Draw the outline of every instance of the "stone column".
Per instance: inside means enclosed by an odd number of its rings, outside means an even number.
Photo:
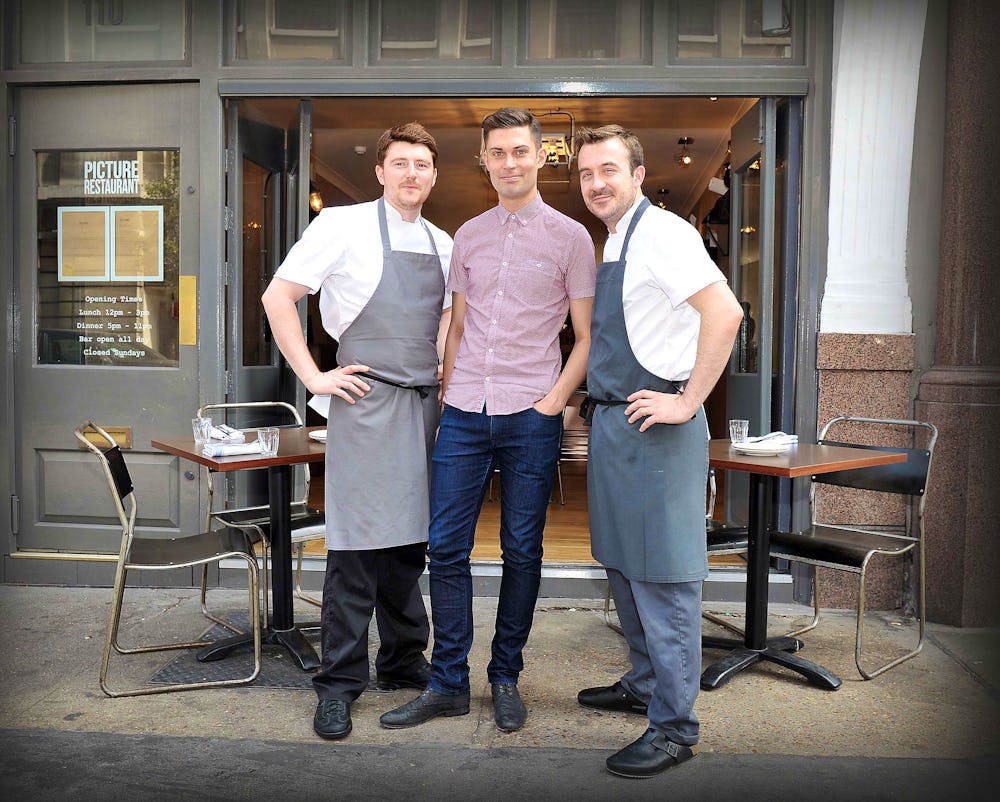
[[[996,8],[987,0],[954,0],[948,4],[948,58],[941,260],[938,289],[937,334],[934,366],[920,378],[916,406],[916,417],[934,423],[941,431],[926,499],[928,620],[959,626],[1000,626],[1000,490],[995,483],[1000,477],[1000,334],[997,324],[1000,293],[996,262],[1000,256],[1000,195],[995,155],[1000,152],[1000,126],[997,121],[1000,67],[995,51]]]
[[[838,414],[909,419],[911,412],[915,341],[907,262],[908,217],[916,110],[927,3],[902,0],[840,0],[835,7],[834,79],[827,276],[823,292],[817,354],[819,378],[818,419],[821,425]],[[874,524],[903,524],[906,511],[881,496],[866,498],[861,506],[850,495],[825,487],[818,489],[817,501],[823,520]],[[875,560],[868,581],[868,608],[893,609],[905,606],[901,561]],[[816,569],[822,606],[849,607],[856,605],[856,578],[834,570]],[[840,436],[862,436],[860,432],[841,429]]]

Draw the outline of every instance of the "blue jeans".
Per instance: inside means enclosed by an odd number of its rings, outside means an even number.
[[[438,693],[457,694],[470,691],[468,656],[473,640],[471,555],[477,522],[494,466],[499,466],[501,515],[500,532],[503,566],[491,660],[487,672],[490,683],[516,683],[523,666],[522,651],[529,635],[540,582],[543,530],[560,448],[562,416],[543,415],[532,408],[509,415],[470,413],[445,405],[433,454],[430,495],[431,517],[428,548],[431,604],[434,635],[430,688]]]

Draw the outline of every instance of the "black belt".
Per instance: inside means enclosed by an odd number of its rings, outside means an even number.
[[[369,371],[362,374],[358,374],[359,376],[402,389],[411,390],[418,393],[421,399],[426,399],[432,391],[436,391],[438,389],[437,385],[431,386],[408,386]]]
[[[624,405],[631,403],[627,400],[611,399],[601,399],[588,395],[582,401],[580,407],[580,415],[583,420],[584,424],[590,426],[596,406],[601,405],[609,406]],[[664,381],[665,387],[658,392],[677,394],[682,393],[688,382],[686,379],[681,381]]]

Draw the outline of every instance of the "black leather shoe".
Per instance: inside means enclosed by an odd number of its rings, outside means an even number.
[[[494,683],[492,687],[492,696],[494,707],[494,716],[497,727],[501,730],[507,732],[512,732],[521,728],[525,722],[527,711],[520,697],[516,684]]]
[[[688,760],[696,755],[690,747],[668,740],[664,734],[649,728],[640,738],[606,760],[606,765],[609,772],[620,776],[632,778],[644,778],[651,777]]]
[[[423,691],[427,686],[431,671],[429,664],[425,662],[418,668],[405,674],[379,676],[372,690],[380,692],[387,692],[405,688],[415,688]]]
[[[318,703],[313,722],[314,730],[319,736],[326,739],[335,740],[344,738],[352,731],[352,722],[350,714],[350,702],[333,699],[323,699]]]
[[[578,701],[581,706],[593,709],[628,713],[647,716],[647,705],[623,687],[620,681],[610,686],[589,688],[578,692]]]
[[[447,717],[465,715],[469,713],[469,693],[453,695],[441,694],[428,689],[424,691],[414,700],[382,715],[379,720],[381,727],[391,729],[413,727],[439,716]]]

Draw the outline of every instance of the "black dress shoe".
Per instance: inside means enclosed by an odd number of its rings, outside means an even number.
[[[578,701],[580,705],[592,709],[630,713],[645,716],[647,715],[647,705],[623,687],[620,681],[610,686],[589,688],[578,692]]]
[[[501,730],[507,732],[512,732],[521,728],[526,721],[526,709],[515,684],[496,683],[492,685],[492,696],[494,707],[494,716],[497,727]]]
[[[352,722],[350,714],[350,702],[333,699],[324,699],[319,701],[314,717],[314,731],[322,738],[336,740],[346,737],[352,731]]]
[[[645,778],[654,776],[695,756],[691,747],[679,744],[669,740],[664,734],[650,728],[640,738],[606,760],[606,765],[609,772],[620,776],[632,778]]]
[[[379,720],[381,727],[391,729],[413,727],[439,716],[447,717],[465,715],[469,713],[469,692],[453,695],[441,694],[428,689],[423,691],[420,696],[410,702],[382,715]]]
[[[402,674],[379,676],[372,689],[379,692],[387,692],[405,688],[415,688],[423,691],[427,686],[431,672],[430,665],[425,662],[415,670]]]

